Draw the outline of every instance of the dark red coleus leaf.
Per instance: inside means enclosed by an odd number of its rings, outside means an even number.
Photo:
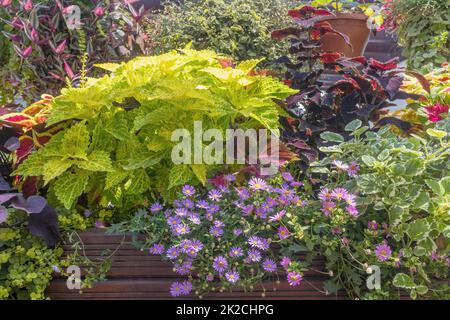
[[[320,37],[328,33],[330,33],[338,35],[345,41],[347,45],[351,46],[351,44],[348,36],[345,34],[334,29],[328,21],[322,21],[315,24],[314,25],[310,31],[310,34],[313,39],[320,39]]]
[[[341,53],[337,52],[322,52],[324,53],[320,53],[319,58],[322,63],[333,63],[343,56]]]
[[[223,59],[218,59],[218,61],[222,68],[226,68],[231,67],[229,68],[234,68],[234,63],[232,59],[222,58]]]
[[[399,58],[397,57],[394,58],[385,62],[381,62],[375,59],[371,58],[369,62],[369,67],[370,67],[377,70],[384,71],[392,70],[397,68]]]
[[[279,40],[281,40],[289,36],[294,36],[298,37],[302,32],[300,29],[293,27],[289,27],[287,28],[276,30],[271,33],[271,37],[274,39]]]
[[[291,10],[288,11],[288,15],[294,18],[303,18],[308,15],[320,15],[327,16],[332,15],[334,14],[329,11],[324,9],[318,9],[314,7],[306,5],[300,8]]]

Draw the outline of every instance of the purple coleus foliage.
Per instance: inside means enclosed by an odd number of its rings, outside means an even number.
[[[47,204],[47,200],[40,196],[35,195],[25,198],[22,193],[12,192],[13,191],[9,183],[5,181],[3,177],[0,177],[0,192],[5,192],[0,194],[0,225],[6,223],[9,215],[8,208],[11,208],[22,211],[27,213],[28,221],[28,229],[32,235],[42,238],[48,246],[55,246],[60,238],[60,234],[58,226],[58,220],[56,211],[52,207]]]

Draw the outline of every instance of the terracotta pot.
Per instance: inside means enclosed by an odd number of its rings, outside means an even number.
[[[354,57],[363,55],[370,36],[370,31],[367,25],[367,16],[363,14],[346,13],[342,13],[326,20],[330,23],[333,28],[338,31],[347,35],[350,39],[352,47],[348,46],[344,40],[340,36],[330,33],[323,36],[321,40],[323,50],[328,51],[333,51],[342,53],[347,57]]]

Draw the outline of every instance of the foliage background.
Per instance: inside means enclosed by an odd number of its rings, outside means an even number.
[[[149,35],[151,44],[155,53],[162,53],[172,49],[184,47],[187,43],[192,42],[194,49],[212,49],[219,53],[227,55],[238,61],[264,57],[268,62],[277,58],[288,48],[287,44],[278,43],[270,38],[270,31],[286,26],[289,22],[286,16],[288,10],[296,5],[300,1],[286,0],[188,0],[178,2],[173,0],[166,3],[163,13],[153,15],[146,28]]]

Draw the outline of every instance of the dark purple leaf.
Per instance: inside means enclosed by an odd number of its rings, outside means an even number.
[[[0,205],[17,197],[20,195],[21,197],[21,194],[19,193],[3,193],[5,194],[0,194]]]
[[[57,244],[60,239],[60,234],[58,226],[58,219],[56,211],[51,207],[47,205],[40,213],[30,215],[28,221],[28,226],[30,233],[36,236],[41,238],[45,241],[48,246],[53,247]]]
[[[11,137],[5,142],[4,146],[7,150],[12,152],[16,150],[20,147],[20,142],[19,138],[15,137]]]
[[[1,176],[0,177],[0,191],[7,191],[12,190],[12,189],[9,183]]]
[[[355,110],[354,113],[356,113],[357,117],[362,120],[367,121],[369,120],[373,112],[378,109],[378,106],[373,104],[367,104],[362,107]]]
[[[13,208],[25,211],[30,214],[37,214],[41,212],[47,204],[47,200],[44,198],[40,196],[35,195],[31,196],[26,199],[21,195],[21,194],[10,203]]]
[[[6,221],[7,217],[8,217],[8,213],[7,209],[3,206],[0,205],[0,224]]]

